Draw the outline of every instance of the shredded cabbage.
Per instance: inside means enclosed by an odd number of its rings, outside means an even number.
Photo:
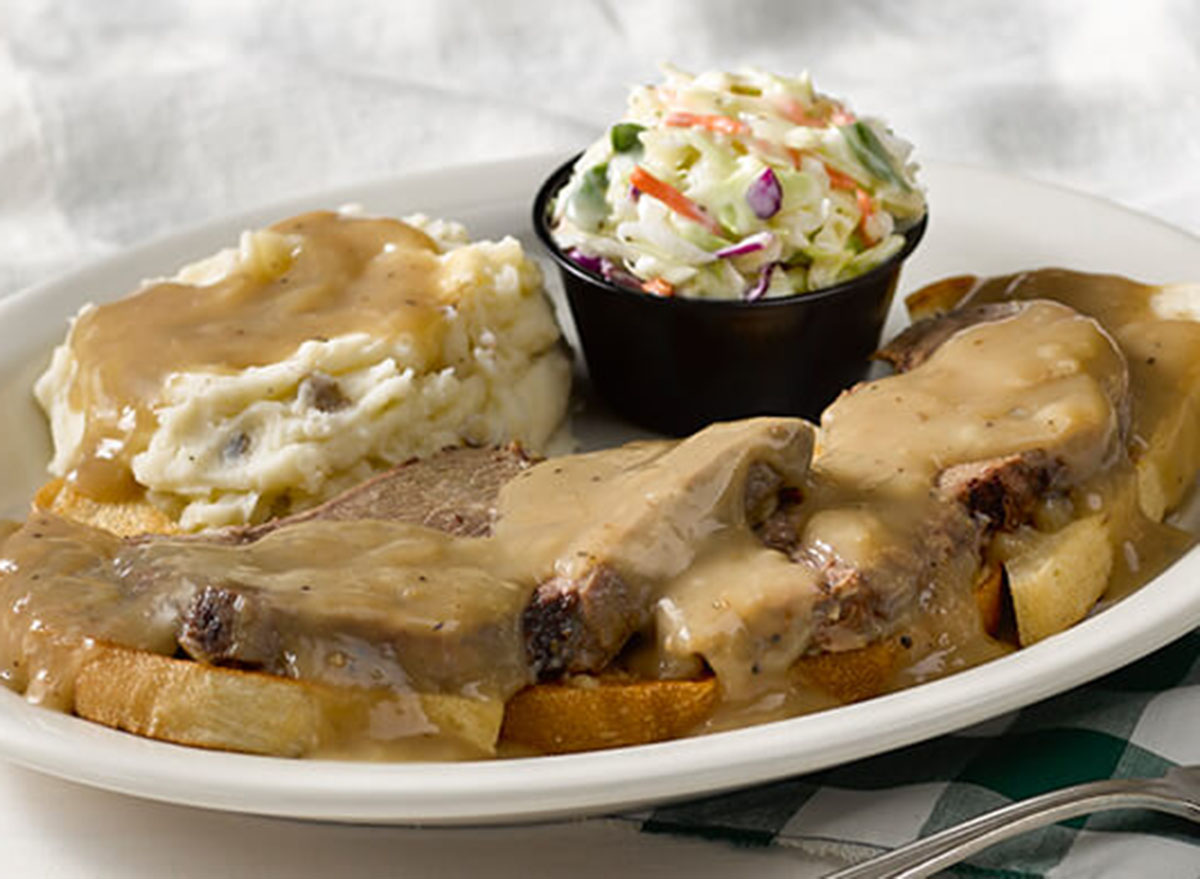
[[[625,116],[584,152],[552,208],[551,223],[556,243],[583,263],[605,258],[629,281],[694,298],[739,299],[793,295],[830,286],[868,271],[901,250],[904,231],[925,215],[925,197],[916,180],[911,145],[893,134],[880,119],[855,117],[842,102],[815,91],[807,74],[792,79],[752,69],[692,75],[668,66],[663,84],[634,88]],[[748,249],[734,245],[758,235],[770,245]]]

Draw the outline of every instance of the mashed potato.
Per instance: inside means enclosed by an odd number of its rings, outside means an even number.
[[[158,297],[123,316],[114,306],[84,306],[34,392],[50,418],[55,448],[50,470],[103,502],[112,473],[87,490],[89,470],[124,468],[148,500],[188,530],[258,521],[312,505],[384,468],[452,445],[501,443],[515,438],[533,452],[542,452],[564,420],[570,380],[569,361],[536,267],[515,239],[470,243],[461,225],[415,216],[403,224],[342,214],[309,215],[243,235],[240,246],[185,268],[171,281],[148,285],[132,297]],[[243,309],[245,297],[277,298],[272,306],[262,350],[287,352],[257,363],[255,339],[231,348],[232,320],[213,344],[222,350],[207,363],[195,355],[208,343],[196,341],[214,297]],[[327,336],[297,331],[295,347],[281,349],[280,322],[304,319],[342,293],[329,287],[344,284],[347,308],[379,307],[378,297],[394,297],[396,313],[412,313],[394,326],[382,319],[320,318],[335,330]],[[156,370],[119,350],[121,320],[148,320],[145,336],[125,341],[155,354],[184,337],[191,353],[161,356]],[[387,281],[406,261],[420,264],[424,288],[418,304],[411,289]],[[349,271],[341,253],[309,237],[315,227],[358,260]],[[293,278],[308,284],[319,305],[294,297]],[[172,312],[200,302],[194,322]],[[332,280],[313,277],[323,267],[333,270]],[[93,340],[106,333],[114,339],[106,348]],[[137,374],[138,381],[122,379],[122,370]],[[406,253],[406,234],[415,242]]]

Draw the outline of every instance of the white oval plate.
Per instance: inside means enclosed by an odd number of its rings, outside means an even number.
[[[1146,587],[1116,606],[1055,637],[981,667],[895,694],[805,717],[710,736],[606,752],[465,764],[370,764],[276,759],[197,750],[149,741],[29,705],[7,690],[0,690],[0,755],[20,764],[78,782],[155,799],[235,811],[356,822],[444,824],[499,823],[589,814],[726,789],[810,771],[902,746],[996,716],[1099,676],[1168,643],[1200,623],[1200,552],[1195,550]],[[465,221],[476,238],[515,232],[530,242],[529,206],[537,186],[562,158],[538,158],[452,169],[341,189],[229,218],[121,254],[60,280],[0,301],[0,409],[6,422],[0,470],[0,514],[20,515],[34,489],[43,482],[48,440],[27,389],[76,308],[87,299],[111,299],[130,290],[142,279],[171,272],[181,264],[234,242],[239,232],[306,209],[359,203],[372,213],[403,214],[419,211]],[[932,205],[929,235],[903,273],[901,293],[935,278],[965,272],[989,274],[1051,265],[1129,275],[1146,281],[1194,280],[1200,261],[1200,238],[1093,198],[992,172],[932,163],[924,171]],[[585,427],[589,446],[618,438],[626,428],[590,421]],[[899,302],[888,325],[892,331],[905,323]]]

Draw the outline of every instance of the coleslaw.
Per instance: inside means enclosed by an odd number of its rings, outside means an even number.
[[[750,301],[799,294],[830,286],[868,272],[902,250],[905,230],[918,222],[927,210],[908,142],[896,137],[881,119],[856,117],[843,102],[817,92],[807,74],[793,79],[754,69],[692,75],[667,66],[664,83],[634,88],[625,115],[583,153],[551,209],[552,234],[560,249],[578,265],[613,282],[654,295]]]

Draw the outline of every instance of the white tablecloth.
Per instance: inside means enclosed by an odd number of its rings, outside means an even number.
[[[882,114],[925,155],[998,168],[1092,192],[1200,232],[1200,6],[1188,0],[1128,2],[836,2],[506,2],[360,0],[355,3],[138,0],[0,0],[0,296],[133,243],[219,215],[333,185],[449,164],[580,147],[621,110],[628,84],[654,78],[659,59],[694,69],[752,64],[789,73],[809,68],[821,89],[850,98],[860,112]],[[509,830],[425,831],[323,826],[201,812],[91,791],[0,764],[0,876],[123,877],[469,875],[802,875],[818,869],[788,852],[733,849],[719,844],[632,833],[626,826],[597,822]],[[1114,858],[1107,876],[1128,875]]]

